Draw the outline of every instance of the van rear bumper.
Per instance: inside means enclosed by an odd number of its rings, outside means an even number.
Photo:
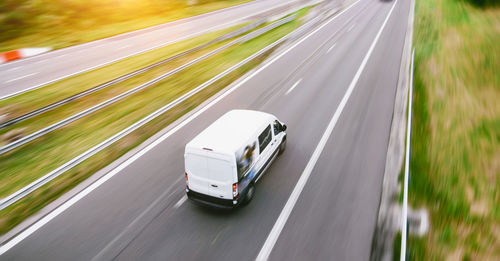
[[[226,209],[230,209],[234,208],[239,205],[239,201],[235,204],[233,204],[233,200],[227,199],[218,198],[207,195],[190,190],[187,190],[187,195],[190,200],[192,200],[197,203],[204,205],[213,207]]]

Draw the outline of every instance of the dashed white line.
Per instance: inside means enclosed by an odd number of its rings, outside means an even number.
[[[292,91],[293,91],[293,90],[297,85],[298,87],[298,85],[302,80],[303,79],[299,79],[296,83],[295,81],[295,84],[284,94],[287,95]]]
[[[11,79],[7,81],[4,82],[7,83],[8,83],[16,81],[22,79],[38,74],[36,73],[33,73],[29,74],[22,76],[12,79]]]
[[[339,105],[321,138],[310,159],[300,177],[290,196],[280,214],[277,220],[269,234],[256,259],[258,261],[264,261],[268,259],[270,254],[295,205],[317,162],[334,128],[362,73],[379,39],[381,34],[387,23],[398,1],[396,0],[393,5],[368,50],[362,62],[350,84]]]
[[[178,208],[187,200],[187,196],[185,194],[174,206],[174,208]]]
[[[354,28],[355,24],[351,25],[348,29],[347,32],[349,32]]]
[[[328,54],[336,45],[336,43],[334,43],[327,51]]]
[[[14,67],[7,70],[8,71],[12,71],[17,70],[21,68],[19,65],[18,67]]]
[[[121,50],[129,47],[132,45],[124,45],[119,47],[116,49]]]

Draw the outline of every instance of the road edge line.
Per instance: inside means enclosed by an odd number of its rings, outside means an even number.
[[[395,96],[395,103],[393,107],[393,112],[389,139],[382,186],[382,191],[377,216],[376,226],[372,241],[372,247],[370,256],[370,260],[393,260],[394,238],[400,227],[400,206],[397,199],[400,192],[401,185],[399,184],[398,177],[403,165],[404,157],[406,114],[408,94],[409,68],[411,61],[411,50],[413,30],[414,5],[416,1],[410,0],[409,13],[407,21],[405,37],[400,66],[398,84]]]

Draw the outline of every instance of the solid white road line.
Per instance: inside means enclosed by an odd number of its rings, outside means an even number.
[[[224,98],[239,88],[245,83],[279,59],[316,33],[331,22],[361,1],[362,0],[358,0],[352,4],[341,12],[324,23],[276,56],[270,60],[261,67],[236,84],[228,90],[206,105],[194,113],[186,119],[174,127],[162,136],[150,144],[109,172],[95,182],[42,218],[26,229],[22,232],[18,234],[12,239],[0,247],[0,256],[22,241],[76,203],[87,195],[110,179],[152,149],[182,128]]]
[[[16,81],[22,79],[38,74],[36,73],[33,73],[29,74],[22,76],[12,79],[5,81],[5,83],[8,83]]]
[[[288,95],[292,90],[293,92],[293,90],[302,80],[303,79],[299,79],[285,94],[286,95]]]
[[[336,45],[336,43],[334,43],[327,51],[328,54]]]
[[[185,194],[174,206],[175,209],[179,208],[187,199],[187,197]]]
[[[355,75],[348,88],[323,135],[298,181],[277,220],[267,238],[256,259],[256,260],[261,261],[267,260],[279,236],[291,213],[312,171],[324,148],[340,116],[358,81],[365,67],[382,32],[385,27],[390,16],[391,15],[398,0],[396,0],[393,5],[370,47]]]

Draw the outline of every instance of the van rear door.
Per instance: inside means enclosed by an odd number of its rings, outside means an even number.
[[[185,155],[185,169],[188,175],[188,179],[189,189],[193,190],[193,191],[207,195],[210,195],[209,189],[210,175],[208,171],[207,159],[208,158],[204,155],[189,153]]]
[[[223,159],[208,156],[207,159],[207,168],[209,172],[210,182],[208,189],[209,189],[209,195],[219,198],[229,199],[233,199],[232,186],[234,179],[236,169],[234,165],[231,161],[227,161]]]

